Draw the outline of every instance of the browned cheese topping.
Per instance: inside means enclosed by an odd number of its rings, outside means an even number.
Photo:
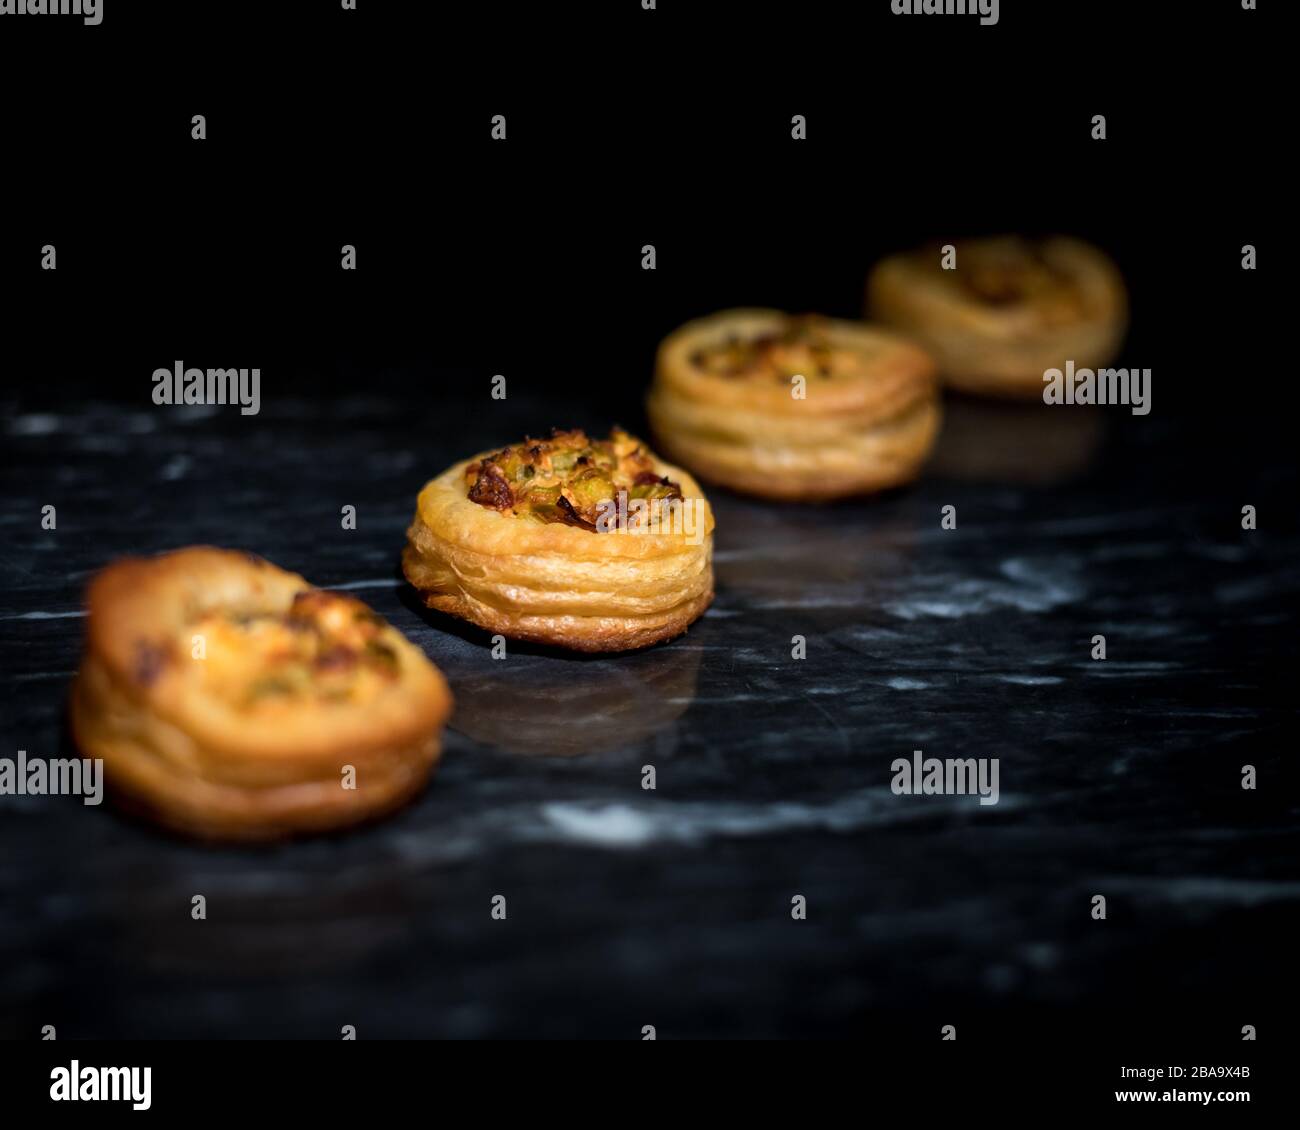
[[[862,350],[837,344],[825,319],[814,315],[789,317],[779,329],[750,336],[733,333],[695,350],[690,357],[691,365],[709,375],[738,379],[754,379],[787,383],[796,375],[809,379],[849,375],[859,368],[865,355]]]
[[[659,475],[643,443],[617,427],[606,440],[590,440],[582,430],[553,431],[548,440],[527,439],[474,463],[465,470],[469,499],[482,506],[544,523],[559,522],[598,533],[597,518],[625,491],[629,500],[641,499],[653,505],[656,500],[682,499],[680,485]]]
[[[189,637],[200,636],[204,639],[204,658],[195,661],[210,690],[245,707],[271,700],[297,700],[307,696],[327,701],[359,701],[370,697],[399,676],[400,657],[392,639],[395,630],[363,603],[345,595],[315,589],[298,592],[286,613],[247,613],[223,609],[203,616],[185,629],[187,651]]]
[[[997,307],[1025,306],[1032,308],[1043,324],[1050,326],[1064,325],[1077,320],[1085,314],[1081,295],[1072,275],[1047,259],[1038,243],[1022,240],[985,245],[958,246],[957,270],[943,272],[972,297],[983,303]]]

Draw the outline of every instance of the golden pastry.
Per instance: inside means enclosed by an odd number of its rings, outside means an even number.
[[[915,479],[933,444],[940,418],[932,361],[916,346],[873,326],[812,316],[791,316],[775,310],[738,308],[685,324],[662,342],[647,407],[658,445],[669,455],[708,480],[748,493],[774,499],[821,500],[882,490]]]
[[[356,598],[312,588],[300,577],[249,554],[206,547],[192,547],[149,558],[124,558],[100,572],[89,586],[86,651],[71,694],[72,733],[85,757],[103,759],[107,779],[123,801],[176,830],[213,839],[264,839],[346,826],[395,808],[423,787],[439,754],[442,727],[451,711],[451,697],[443,677],[419,649]]]
[[[403,558],[404,573],[430,606],[507,637],[587,652],[618,651],[644,647],[682,634],[713,599],[712,511],[692,477],[656,458],[635,438],[616,428],[607,440],[593,442],[581,431],[555,431],[548,440],[531,440],[458,463],[428,483],[420,493]]]
[[[868,281],[867,314],[914,337],[936,357],[944,383],[965,391],[1004,396],[1042,398],[1044,372],[1073,360],[1078,367],[1102,367],[1114,359],[1127,324],[1127,300],[1120,272],[1105,254],[1080,241],[1060,236],[1035,240],[1011,236],[955,242],[955,267],[945,270],[939,245],[885,259],[874,268]]]

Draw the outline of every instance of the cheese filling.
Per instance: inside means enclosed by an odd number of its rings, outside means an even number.
[[[616,427],[607,440],[590,440],[583,430],[553,431],[549,440],[527,440],[467,466],[465,474],[469,500],[485,507],[543,523],[562,523],[595,532],[606,532],[607,523],[598,521],[622,495],[628,500],[643,500],[648,504],[625,522],[653,517],[655,505],[663,500],[683,498],[680,486],[655,471],[653,460],[639,439]],[[619,512],[627,515],[626,505]]]
[[[290,609],[282,614],[225,610],[207,614],[187,627],[186,649],[191,650],[207,692],[243,708],[308,699],[327,702],[366,702],[400,677],[400,654],[393,641],[394,630],[367,606],[353,598],[320,590],[298,592]]]
[[[748,337],[733,332],[722,339],[696,349],[690,356],[691,365],[710,375],[741,379],[774,380],[787,384],[793,377],[828,379],[861,374],[867,351],[861,348],[848,348],[832,339],[824,319],[808,315],[789,318],[779,330]]]
[[[1065,325],[1086,316],[1083,298],[1072,275],[1047,259],[1038,244],[1019,241],[995,246],[974,246],[958,249],[958,269],[942,273],[968,295],[983,303],[997,307],[1027,306],[1047,326]]]

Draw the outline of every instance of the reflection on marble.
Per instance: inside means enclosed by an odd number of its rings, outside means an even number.
[[[483,669],[480,662],[464,672],[448,669],[457,696],[451,726],[481,744],[524,755],[569,756],[598,754],[640,743],[673,724],[694,700],[701,652],[688,644],[611,657],[577,660],[515,647],[512,655]]]
[[[1105,433],[1106,410],[1085,406],[1068,406],[980,400],[960,395],[945,398],[943,425],[928,472],[936,477],[986,482],[1018,483],[1048,485],[1064,482],[1084,472],[1097,453]]]
[[[1093,426],[1063,408],[1037,426],[1011,406],[949,406],[959,424],[925,480],[878,498],[815,507],[768,505],[715,491],[718,600],[683,638],[641,654],[592,660],[518,649],[495,661],[488,643],[421,610],[396,565],[416,493],[425,478],[464,454],[558,422],[604,426],[587,408],[511,397],[494,416],[437,402],[422,408],[374,390],[346,407],[266,395],[256,422],[97,404],[29,406],[9,414],[0,567],[3,744],[37,756],[68,752],[63,703],[82,640],[81,587],[109,557],[203,541],[249,548],[323,585],[354,589],[441,665],[459,698],[443,761],[427,792],[389,820],[349,833],[254,850],[191,845],[115,813],[53,798],[0,798],[0,1035],[29,1038],[47,1022],[69,1037],[325,1037],[352,1022],[363,1036],[624,1036],[653,1021],[668,1036],[855,1036],[866,1015],[931,1016],[994,1006],[1196,1001],[1248,1012],[1290,974],[1287,928],[1298,907],[1294,798],[1280,784],[1294,739],[1300,544],[1290,454],[1245,440],[1231,474],[1200,475],[1200,438],[1154,418],[1107,417],[1105,444],[1053,431]],[[898,797],[889,791],[891,761],[921,748],[929,756],[999,757],[1002,801],[986,808],[959,797]],[[1105,928],[1087,921],[1088,899],[1109,893]],[[1268,518],[1253,535],[1239,528],[1243,501]],[[59,505],[58,532],[38,528],[44,503]],[[357,506],[358,529],[339,530],[341,504]],[[489,918],[494,894],[509,898],[507,922]],[[1260,789],[1239,788],[1244,763],[1257,767]],[[208,897],[207,921],[190,919],[193,894]],[[808,898],[808,919],[790,919],[791,895]],[[1093,635],[1107,636],[1107,660],[1090,658]],[[940,528],[942,506],[957,507],[957,530]],[[122,453],[91,443],[96,434],[117,437]],[[656,766],[656,789],[641,788],[645,764]]]
[[[406,883],[369,874],[337,875],[323,869],[263,862],[257,883],[249,883],[246,861],[232,867],[218,863],[194,870],[193,891],[206,897],[208,917],[202,922],[176,912],[177,886],[156,876],[125,879],[119,885],[118,896],[104,906],[107,929],[100,940],[106,951],[150,978],[202,979],[228,975],[232,952],[240,955],[239,975],[252,981],[290,976],[345,975],[407,937],[406,918],[417,910],[417,893]],[[316,944],[304,944],[305,938],[316,938]]]
[[[875,596],[895,578],[907,575],[921,532],[915,520],[899,515],[855,515],[852,521],[835,521],[835,515],[851,513],[844,507],[769,506],[720,494],[714,504],[719,516],[714,559],[719,588],[740,597],[759,609],[805,610],[815,615],[823,612],[831,619]]]

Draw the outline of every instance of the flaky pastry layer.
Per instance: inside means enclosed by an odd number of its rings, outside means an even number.
[[[428,605],[505,637],[586,652],[624,651],[644,647],[679,635],[706,610],[713,597],[712,512],[697,483],[680,469],[654,459],[655,471],[680,484],[684,501],[691,503],[699,537],[689,531],[657,533],[597,532],[557,523],[542,523],[482,506],[466,497],[465,469],[491,452],[453,465],[421,490],[403,557],[403,572]]]
[[[761,362],[744,369],[746,344],[776,338],[801,321],[774,309],[729,310],[685,325],[662,342],[646,408],[659,446],[669,455],[707,479],[750,494],[779,499],[815,501],[878,491],[914,480],[933,446],[941,418],[932,362],[919,348],[891,333],[867,325],[820,318],[808,321],[818,349],[765,369]],[[715,372],[701,363],[700,356],[730,343],[738,343],[742,361],[736,374]],[[794,368],[800,368],[803,396],[792,395]]]
[[[398,806],[423,787],[439,754],[442,728],[451,710],[451,695],[442,676],[420,650],[357,601],[312,589],[302,578],[251,555],[203,546],[152,557],[123,559],[102,571],[89,586],[86,652],[72,690],[70,709],[73,734],[84,757],[103,758],[109,784],[121,802],[180,832],[205,838],[259,840],[330,829],[366,820]],[[328,615],[355,619],[371,653],[334,643],[301,661],[282,642],[258,643],[257,631],[265,624],[292,642],[321,630],[313,619],[293,613],[320,598],[329,603]],[[266,675],[266,664],[298,676],[295,680]],[[228,638],[215,629],[228,620]]]

